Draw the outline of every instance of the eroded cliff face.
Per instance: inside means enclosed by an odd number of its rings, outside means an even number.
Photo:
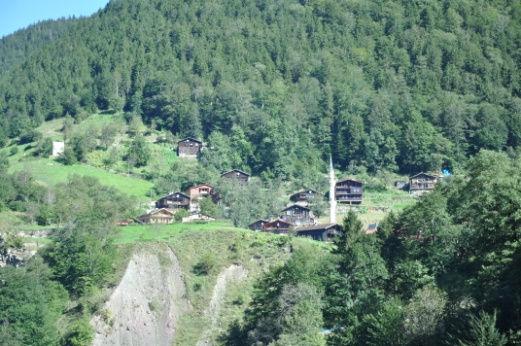
[[[96,332],[93,345],[171,345],[175,337],[177,324],[182,315],[191,310],[191,305],[186,296],[186,289],[178,259],[170,248],[165,245],[156,245],[137,250],[132,257],[121,281],[100,313],[93,318],[91,322]]]

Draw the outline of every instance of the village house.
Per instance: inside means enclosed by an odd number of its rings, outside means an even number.
[[[171,211],[165,208],[159,208],[138,217],[138,219],[141,223],[148,224],[169,224],[173,222],[173,220],[174,212]]]
[[[295,227],[294,231],[297,236],[308,237],[318,241],[332,241],[334,238],[342,233],[342,229],[341,226],[335,223],[330,224],[320,224],[309,226],[301,226]]]
[[[421,172],[409,178],[409,193],[414,196],[420,196],[433,190],[440,179],[439,175],[425,173]]]
[[[314,215],[312,211],[308,208],[297,204],[294,204],[282,210],[280,215],[280,219],[291,224],[296,225],[306,225],[315,224],[316,220]]]
[[[270,221],[266,220],[260,219],[248,225],[248,228],[255,231],[261,231],[265,230],[265,224],[266,224]]]
[[[179,209],[190,209],[190,197],[182,192],[174,192],[176,193],[171,193],[159,199],[156,203],[156,208]]]
[[[246,183],[248,182],[250,178],[250,174],[247,173],[243,171],[236,169],[235,169],[222,173],[220,177],[224,178],[238,181],[240,183]]]
[[[177,152],[179,157],[186,158],[197,158],[201,151],[203,146],[202,142],[196,139],[189,137],[184,139],[183,139],[178,142],[178,147]]]
[[[292,224],[281,219],[275,219],[277,220],[270,221],[264,224],[262,231],[268,232],[276,234],[288,234],[290,230],[291,230],[293,226]]]
[[[296,204],[307,207],[311,201],[315,198],[316,192],[317,191],[309,190],[302,190],[300,191],[295,193],[290,196],[290,200],[295,204]]]
[[[214,189],[211,185],[207,184],[200,184],[198,185],[193,186],[189,187],[186,191],[186,193],[190,198],[191,200],[195,201],[202,198],[207,197],[211,197],[213,194]]]
[[[363,195],[363,186],[362,182],[352,179],[343,179],[345,180],[338,181],[335,185],[335,198],[338,203],[349,204],[361,204]]]

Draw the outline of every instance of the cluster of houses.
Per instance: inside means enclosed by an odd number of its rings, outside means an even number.
[[[208,221],[213,219],[201,213],[199,203],[202,198],[210,198],[215,202],[219,201],[219,196],[215,191],[214,187],[207,183],[195,185],[190,187],[184,192],[179,191],[170,193],[158,199],[154,204],[154,208],[148,212],[138,217],[138,222],[146,224],[169,224],[174,222],[175,214],[180,210],[186,210],[189,214],[182,218],[182,222],[201,221]],[[248,183],[250,176],[248,173],[236,169],[222,173],[221,178],[235,180],[241,183]]]
[[[315,198],[322,198],[317,192],[309,189],[296,192],[290,196],[291,204],[282,210],[276,219],[258,220],[250,224],[249,228],[255,231],[268,232],[278,234],[293,234],[300,236],[310,237],[316,240],[327,241],[340,234],[342,228],[336,221],[336,209],[337,203],[348,205],[361,205],[363,198],[363,182],[353,179],[335,180],[332,164],[330,162],[330,187],[329,191],[330,211],[330,218],[329,223],[320,223],[310,207]],[[200,184],[189,187],[185,192],[173,192],[162,197],[155,202],[155,208],[137,219],[142,223],[153,224],[168,224],[174,222],[174,215],[181,209],[188,211],[188,215],[181,221],[186,222],[197,220],[212,220],[207,216],[200,213],[199,202],[203,198],[211,198],[216,202],[219,198],[212,186],[208,184]],[[409,181],[401,181],[394,183],[397,188],[408,190],[411,195],[418,196],[433,190],[440,179],[438,175],[426,173],[419,173],[409,178]],[[195,159],[200,155],[204,143],[191,137],[178,141],[177,153],[180,158]],[[221,178],[234,180],[240,183],[247,183],[250,178],[249,174],[237,169],[222,173]],[[373,224],[368,233],[376,232],[377,224]]]
[[[346,179],[334,182],[334,174],[331,167],[330,180],[330,222],[325,224],[319,224],[318,220],[309,206],[315,198],[320,198],[314,190],[305,190],[299,191],[291,195],[290,199],[293,204],[280,211],[279,215],[276,219],[268,220],[258,220],[249,225],[249,228],[256,231],[268,232],[278,234],[287,234],[291,233],[300,236],[310,237],[316,240],[327,241],[340,234],[342,228],[336,221],[336,203],[352,205],[358,205],[362,203],[363,193],[363,183],[353,179]]]

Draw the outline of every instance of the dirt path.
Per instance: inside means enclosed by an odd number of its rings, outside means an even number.
[[[191,309],[190,303],[186,298],[186,290],[178,260],[172,250],[166,246],[155,246],[138,250],[133,256],[119,285],[112,294],[101,313],[93,318],[91,322],[96,332],[93,345],[133,345],[137,346],[144,345],[171,345],[175,337],[176,326],[180,316]]]
[[[229,283],[234,281],[237,282],[243,280],[247,275],[247,271],[243,266],[234,264],[222,271],[219,275],[213,290],[212,297],[208,307],[205,311],[205,316],[210,320],[210,324],[203,334],[200,340],[198,341],[197,346],[211,345],[210,338],[213,330],[216,326],[218,321],[219,315],[226,292],[226,288]]]

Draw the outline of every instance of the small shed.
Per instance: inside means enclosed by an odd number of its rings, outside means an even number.
[[[309,208],[296,204],[294,204],[286,208],[281,211],[280,219],[286,222],[296,225],[306,225],[315,224],[316,219],[313,212]]]
[[[139,216],[138,220],[143,223],[146,224],[169,224],[173,222],[173,220],[174,212],[171,211],[165,208],[161,208],[153,210],[152,211],[143,215]]]
[[[345,179],[337,182],[335,186],[335,198],[338,203],[351,204],[357,205],[362,203],[363,193],[363,183],[357,180],[351,179]]]
[[[197,158],[201,151],[203,146],[203,142],[191,137],[188,137],[183,139],[178,142],[178,147],[177,152],[179,157],[188,158]]]
[[[58,157],[64,153],[65,145],[66,144],[62,141],[53,141],[52,144],[52,157],[54,158]]]
[[[190,197],[182,192],[174,192],[176,193],[171,193],[159,199],[156,203],[156,208],[178,209],[182,208],[183,209],[189,209],[190,205]]]
[[[234,169],[229,171],[228,171],[221,174],[221,177],[227,179],[238,181],[240,183],[246,183],[248,182],[250,178],[250,174],[247,173],[238,169]]]
[[[342,227],[334,222],[330,224],[320,224],[309,226],[299,226],[294,229],[297,236],[308,237],[318,241],[332,241],[334,238],[342,233]]]

